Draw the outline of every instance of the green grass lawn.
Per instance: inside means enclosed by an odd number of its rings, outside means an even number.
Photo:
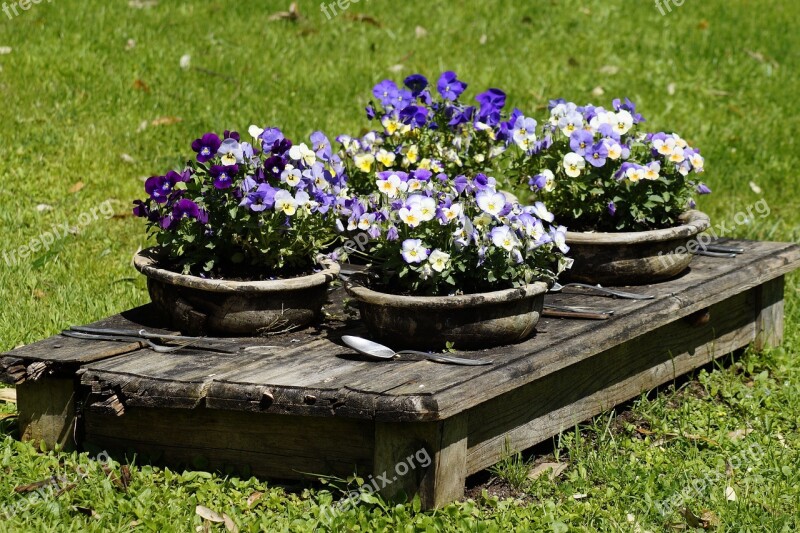
[[[131,268],[131,256],[147,243],[141,222],[128,216],[131,201],[142,194],[143,177],[163,172],[190,156],[189,142],[205,130],[246,129],[252,123],[277,125],[295,139],[320,129],[331,135],[357,132],[366,122],[361,111],[373,85],[381,79],[421,72],[432,78],[448,68],[470,83],[472,96],[489,85],[506,89],[511,104],[540,114],[549,97],[608,105],[615,96],[630,96],[654,130],[675,130],[704,151],[708,169],[705,180],[714,191],[699,206],[742,238],[800,241],[800,117],[793,104],[800,89],[797,27],[800,5],[792,0],[756,4],[742,0],[690,0],[662,16],[652,2],[613,1],[459,2],[363,0],[329,21],[316,2],[299,2],[300,21],[269,20],[287,5],[257,1],[56,0],[0,14],[0,169],[0,351],[51,335],[70,324],[85,323],[148,301],[144,280]],[[555,456],[569,465],[554,482],[543,476],[521,487],[518,499],[499,499],[489,495],[429,513],[416,512],[413,504],[397,507],[370,501],[329,521],[330,491],[289,492],[252,479],[134,467],[129,488],[124,492],[87,456],[40,452],[14,439],[14,417],[0,420],[0,531],[194,530],[201,522],[194,509],[198,504],[229,515],[242,531],[331,529],[369,531],[379,529],[508,531],[514,529],[661,531],[704,525],[715,530],[794,531],[800,528],[800,362],[798,276],[787,284],[787,336],[784,347],[764,355],[751,354],[712,372],[703,371],[681,389],[641,398],[622,419],[611,413],[554,440]],[[61,494],[16,494],[13,488],[57,475],[77,485]],[[51,247],[24,258],[8,255],[47,232],[58,233]],[[761,199],[770,206],[768,217],[736,217]],[[522,467],[511,459],[499,469],[509,473]],[[0,401],[0,418],[15,407]],[[183,55],[192,57],[187,69],[180,65]],[[248,508],[249,496],[264,493]],[[63,225],[78,227],[64,235]]]

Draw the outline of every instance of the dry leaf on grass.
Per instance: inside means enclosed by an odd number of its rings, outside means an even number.
[[[0,401],[4,401],[10,403],[17,403],[17,398],[16,389],[9,389],[3,388],[5,389],[0,389]]]
[[[40,481],[24,485],[16,486],[13,491],[18,494],[23,494],[35,491],[40,489],[46,487],[53,485],[59,485],[66,482],[66,478],[53,476],[49,478],[41,481]]]
[[[759,62],[765,62],[765,59],[763,55],[759,52],[757,52],[749,50],[745,50],[746,53],[752,58]]]
[[[121,153],[120,156],[121,160],[127,163],[131,164],[135,163],[135,162],[134,158],[130,155],[126,153]]]
[[[735,441],[740,440],[754,431],[752,428],[746,428],[742,429],[738,429],[734,431],[729,432],[727,436],[730,440]]]
[[[78,181],[69,188],[68,191],[70,193],[76,193],[83,189],[85,185],[83,181]]]
[[[150,125],[155,126],[170,125],[182,122],[182,118],[174,116],[165,116],[163,117],[159,117],[151,121]]]
[[[736,501],[737,498],[735,490],[730,486],[727,486],[725,490],[725,494],[726,500],[731,501]]]
[[[222,514],[226,530],[232,533],[238,533],[238,527],[235,523],[227,514]]]
[[[424,38],[428,34],[427,30],[423,27],[419,25],[415,27],[415,34],[416,38]]]
[[[567,463],[550,462],[546,462],[535,466],[528,474],[528,479],[536,479],[547,472],[550,480],[557,478],[567,467]]]
[[[130,8],[141,9],[150,8],[156,6],[159,2],[156,0],[129,0],[128,4]]]
[[[205,520],[216,523],[225,523],[224,517],[212,510],[206,507],[201,505],[196,505],[196,514]]]
[[[703,523],[701,518],[696,515],[688,508],[684,508],[681,513],[685,519],[688,526],[692,528],[703,528]]]
[[[277,12],[269,16],[267,20],[269,21],[284,20],[288,20],[295,21],[301,18],[298,7],[296,2],[292,2],[289,7],[288,11]]]
[[[382,23],[372,16],[360,13],[345,13],[345,18],[352,21],[359,22],[367,23],[379,28],[383,27]]]
[[[140,79],[136,79],[133,83],[133,89],[136,90],[140,90],[144,92],[149,92],[150,90],[149,86],[144,81]]]
[[[614,75],[618,73],[620,69],[618,66],[612,65],[605,65],[598,70],[602,74],[610,75]]]
[[[247,500],[247,507],[253,507],[251,506],[264,496],[262,492],[261,492],[255,492],[249,496]]]

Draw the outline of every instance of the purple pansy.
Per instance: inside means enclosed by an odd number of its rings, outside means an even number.
[[[373,94],[379,101],[384,108],[391,107],[398,91],[398,87],[394,81],[386,79],[376,85],[373,89]]]
[[[167,176],[152,176],[145,181],[145,190],[156,203],[161,204],[166,203],[169,195],[172,192],[172,188],[174,184]]]
[[[414,105],[409,105],[402,110],[399,115],[400,120],[405,124],[415,127],[423,127],[427,122],[429,109],[427,107]]]
[[[702,195],[706,194],[710,194],[712,192],[710,188],[706,185],[704,183],[701,183],[697,184],[696,189],[697,193]]]
[[[457,100],[467,87],[467,84],[457,79],[456,73],[452,71],[446,71],[441,74],[437,84],[437,89],[442,98],[446,100],[453,101]]]
[[[274,206],[274,200],[277,190],[267,184],[262,183],[254,190],[248,193],[239,205],[245,207],[246,207],[255,212],[259,212],[270,209]]]
[[[460,110],[454,107],[447,110],[450,117],[448,124],[449,126],[454,127],[458,126],[458,125],[472,122],[476,110],[474,106],[469,106]]]
[[[187,199],[181,199],[173,205],[172,216],[173,221],[177,221],[185,217],[197,220],[202,223],[207,223],[207,215],[194,201]]]
[[[573,132],[570,136],[570,147],[572,151],[582,156],[585,156],[587,152],[592,146],[594,139],[592,133],[584,129],[580,129]]]
[[[410,90],[412,94],[415,98],[422,93],[428,85],[428,81],[426,77],[420,74],[414,74],[407,77],[404,81],[405,86]]]
[[[600,141],[592,145],[586,152],[584,157],[593,167],[602,167],[606,162],[608,155],[608,150],[606,147],[604,142]]]
[[[193,151],[197,152],[197,161],[201,163],[205,163],[216,155],[219,148],[222,142],[216,134],[212,133],[206,133],[200,138],[194,140],[191,146]]]
[[[277,128],[266,128],[259,136],[259,138],[262,142],[262,147],[264,151],[272,150],[273,146],[278,142],[284,139],[283,133]]]
[[[332,150],[330,141],[324,133],[320,131],[316,131],[311,134],[310,139],[312,144],[311,149],[315,152],[317,156],[324,161],[328,161],[332,155]]]
[[[213,183],[215,188],[220,189],[228,189],[232,184],[233,179],[239,170],[237,165],[231,165],[227,166],[219,165],[213,165],[209,172],[214,179]]]

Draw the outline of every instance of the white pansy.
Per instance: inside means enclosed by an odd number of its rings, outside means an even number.
[[[576,177],[580,176],[581,172],[585,167],[585,158],[574,152],[570,152],[565,155],[563,161],[563,166],[568,177]]]
[[[622,135],[626,134],[633,126],[633,118],[630,112],[624,109],[617,112],[614,117],[614,121],[612,123],[612,128],[615,133]]]
[[[289,151],[289,155],[292,160],[299,161],[303,161],[308,166],[313,165],[316,160],[316,153],[308,147],[305,143],[300,143],[302,144],[292,146]]]
[[[432,251],[428,258],[428,261],[432,269],[437,272],[442,272],[447,266],[448,262],[450,258],[450,255],[437,249]]]
[[[287,190],[280,190],[276,192],[274,199],[274,207],[276,211],[280,211],[289,216],[294,215],[297,208],[297,204],[295,199]]]
[[[255,139],[258,139],[260,135],[264,132],[264,129],[259,127],[255,125],[251,125],[248,129],[248,134]]]

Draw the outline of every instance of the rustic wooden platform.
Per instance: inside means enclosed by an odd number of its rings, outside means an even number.
[[[752,342],[758,349],[779,344],[782,336],[784,275],[800,266],[800,246],[782,243],[730,241],[748,250],[734,259],[697,257],[686,275],[666,283],[625,289],[658,296],[650,301],[619,300],[577,293],[548,295],[548,302],[616,309],[615,317],[606,321],[542,319],[535,335],[523,343],[462,355],[495,360],[489,367],[458,367],[422,361],[369,362],[359,358],[339,340],[343,334],[365,334],[355,321],[338,318],[324,326],[262,339],[237,339],[230,342],[252,348],[233,355],[188,350],[160,355],[134,343],[91,341],[56,336],[2,355],[0,369],[5,381],[17,384],[22,438],[70,448],[90,443],[108,450],[133,450],[179,464],[203,464],[211,468],[240,467],[264,477],[297,479],[312,474],[372,473],[385,496],[419,494],[425,507],[438,506],[463,496],[465,477],[498,461],[507,441],[513,449],[524,449],[613,406]],[[161,320],[148,305],[95,323],[100,326],[158,329]],[[408,460],[415,456],[431,458],[430,465]]]

